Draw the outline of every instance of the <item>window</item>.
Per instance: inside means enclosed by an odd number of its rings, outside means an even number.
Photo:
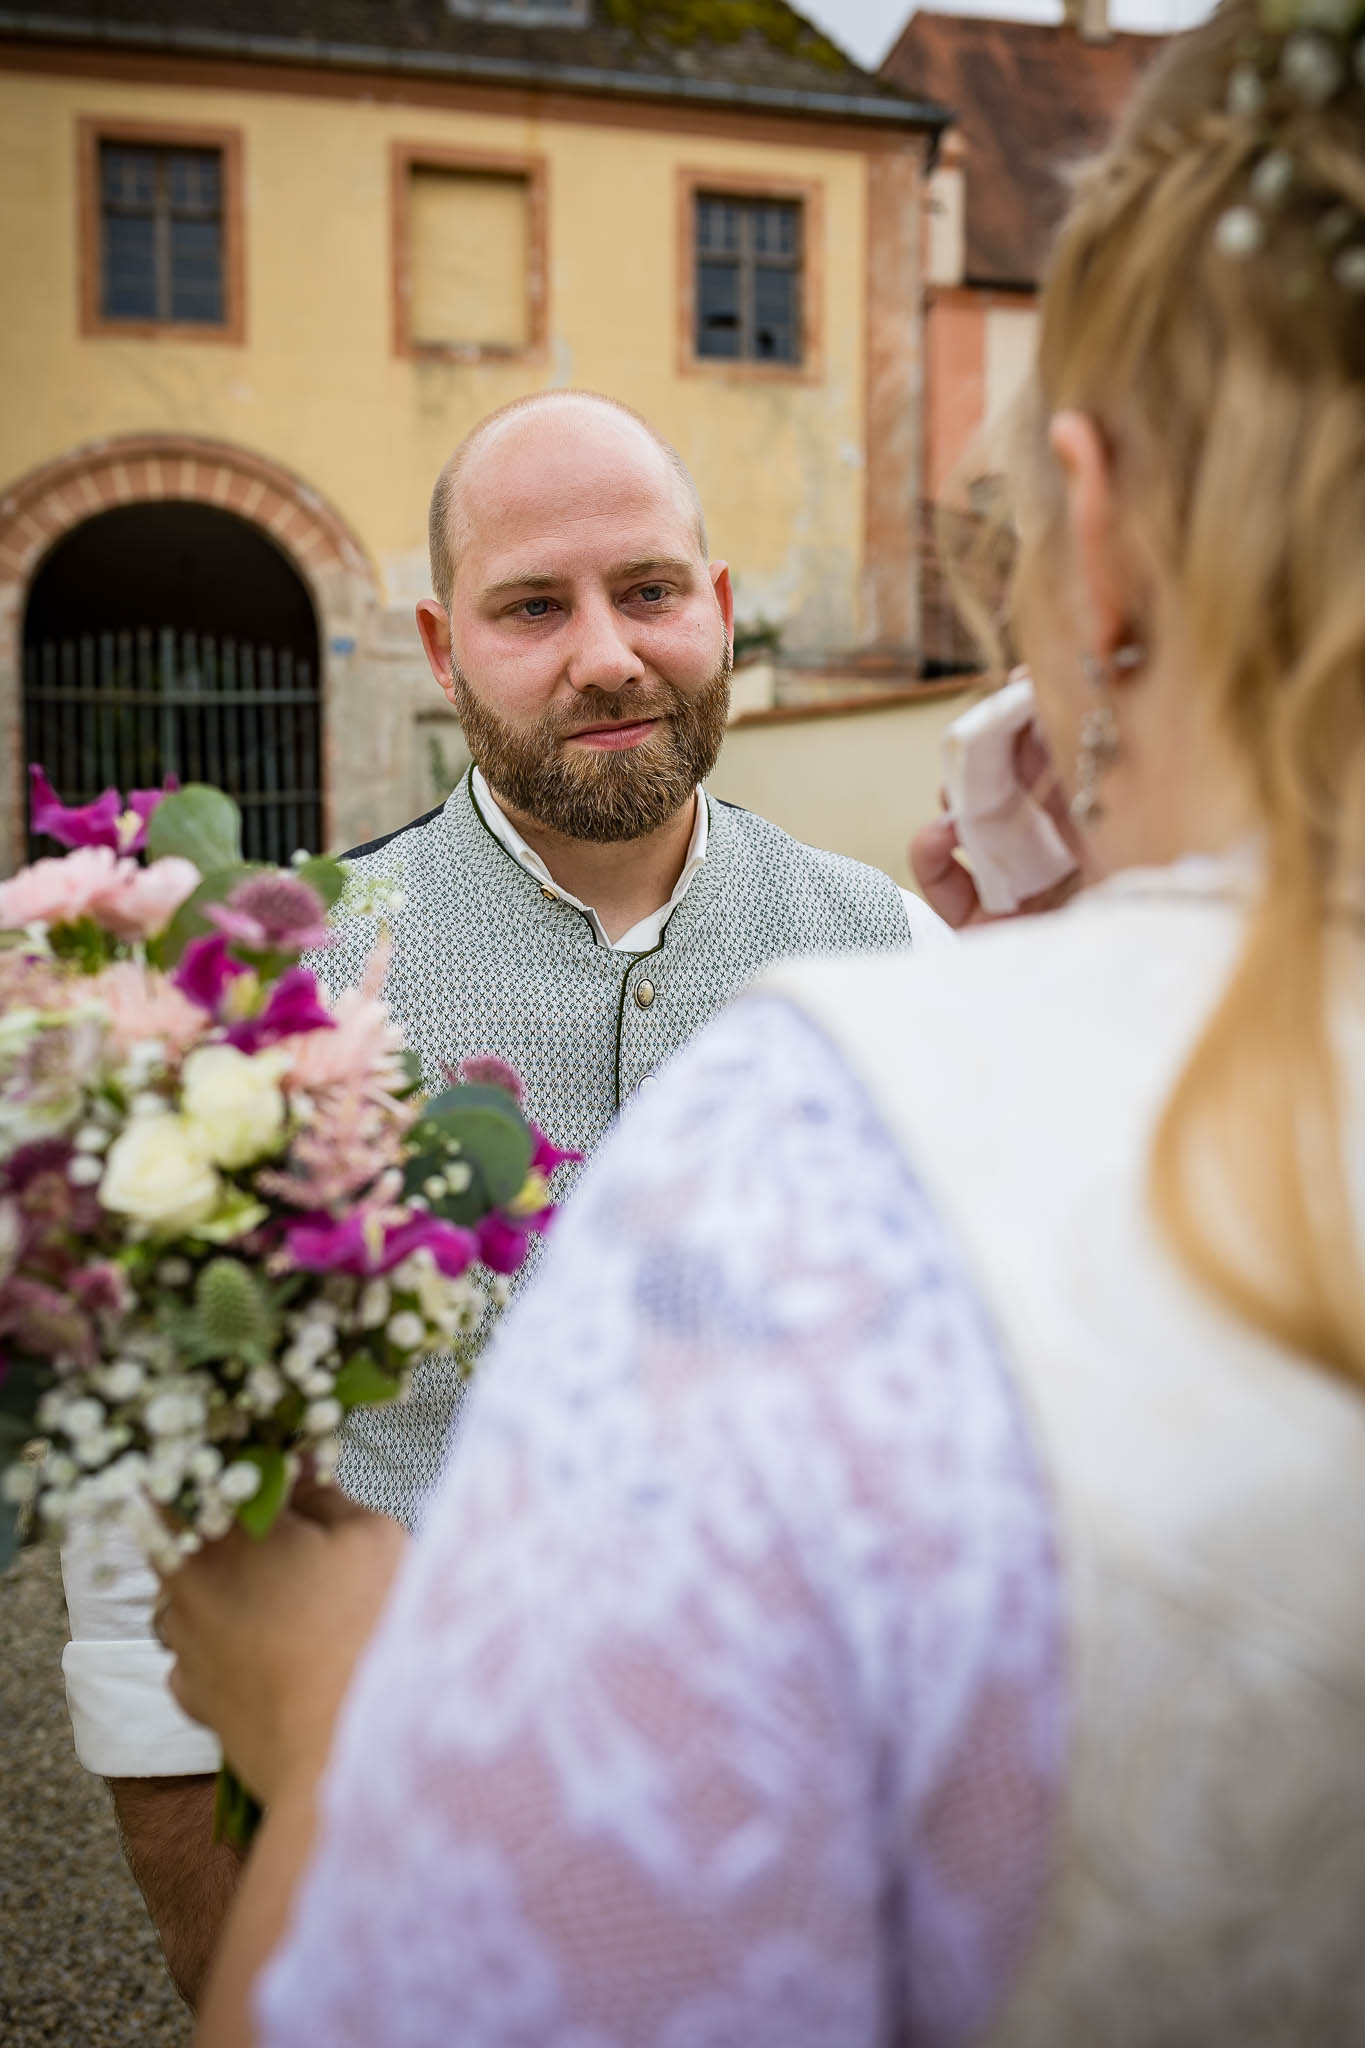
[[[422,151],[398,143],[394,153],[395,341],[397,353],[470,359],[523,357],[539,346],[544,333],[544,174],[540,161]]]
[[[679,166],[675,174],[676,236],[677,369],[684,376],[701,374],[724,382],[767,381],[818,383],[823,378],[824,198],[822,182],[773,179],[750,172]]]
[[[240,138],[236,131],[149,128],[141,124],[79,123],[81,164],[82,324],[87,334],[152,336],[165,330],[183,338],[242,341]]]
[[[695,351],[697,358],[798,365],[803,361],[802,276],[803,260],[803,208],[799,201],[740,197],[699,191],[695,196]]]
[[[220,151],[138,147],[107,141],[100,144],[101,261],[101,312],[104,319],[223,324],[225,297],[223,267],[222,168]]]

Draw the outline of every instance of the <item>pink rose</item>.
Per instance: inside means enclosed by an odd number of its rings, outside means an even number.
[[[23,869],[0,885],[0,927],[16,929],[35,924],[49,926],[75,923],[83,917],[96,915],[95,907],[116,883],[117,870],[134,865],[128,861],[120,862],[110,847],[95,846],[77,849],[62,857],[44,858]]]
[[[132,861],[120,861],[117,882],[93,910],[94,918],[105,928],[124,938],[151,938],[160,934],[199,884],[199,872],[191,861],[172,855],[140,868]]]
[[[41,859],[0,885],[0,928],[17,929],[36,924],[51,927],[74,924],[87,917],[121,938],[156,937],[199,883],[199,873],[190,861],[172,856],[142,868],[132,859],[119,859],[107,845],[76,848],[63,857]]]

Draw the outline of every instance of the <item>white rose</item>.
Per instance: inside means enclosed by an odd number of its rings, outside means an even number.
[[[199,1134],[210,1160],[229,1169],[240,1168],[272,1152],[284,1126],[285,1104],[279,1081],[287,1063],[279,1053],[266,1052],[251,1056],[226,1045],[211,1045],[191,1052],[182,1069],[182,1110]]]
[[[167,1114],[140,1118],[128,1126],[110,1148],[100,1192],[101,1204],[107,1209],[123,1214],[161,1233],[172,1233],[207,1219],[217,1205],[222,1187],[198,1130],[183,1116]]]

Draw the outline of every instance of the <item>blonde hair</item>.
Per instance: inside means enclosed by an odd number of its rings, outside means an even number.
[[[1268,40],[1255,6],[1233,0],[1201,28],[1177,40],[1150,74],[1108,150],[1081,174],[1042,289],[1036,380],[1024,426],[1033,448],[1021,482],[1035,516],[1021,536],[1014,602],[1051,549],[1061,493],[1042,430],[1056,412],[1074,407],[1094,417],[1109,442],[1130,531],[1177,595],[1192,652],[1190,681],[1249,773],[1263,823],[1266,875],[1232,979],[1164,1110],[1152,1151],[1151,1184],[1156,1213],[1180,1255],[1239,1315],[1296,1351],[1365,1381],[1365,1291],[1342,1138],[1344,1102],[1333,1047],[1365,903],[1365,299],[1338,280],[1323,223],[1365,239],[1365,80],[1349,79],[1324,106],[1292,108],[1275,141],[1292,159],[1293,183],[1269,212],[1261,245],[1232,251],[1223,229],[1230,210],[1245,210],[1268,145],[1258,121],[1228,110],[1230,80]]]
[[[567,404],[597,408],[638,426],[663,457],[692,516],[698,548],[703,560],[708,552],[704,514],[697,486],[678,452],[633,408],[607,396],[571,387],[520,396],[480,420],[453,452],[438,475],[429,504],[428,523],[429,559],[433,593],[448,611],[462,538],[457,517],[460,479],[473,454],[499,425],[514,417]]]

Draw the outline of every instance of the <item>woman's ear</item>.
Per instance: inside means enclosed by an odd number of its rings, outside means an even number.
[[[1079,411],[1064,411],[1053,416],[1048,429],[1049,445],[1062,473],[1067,505],[1067,524],[1089,650],[1103,661],[1131,637],[1135,608],[1131,568],[1119,523],[1113,457],[1101,429],[1092,417]]]

